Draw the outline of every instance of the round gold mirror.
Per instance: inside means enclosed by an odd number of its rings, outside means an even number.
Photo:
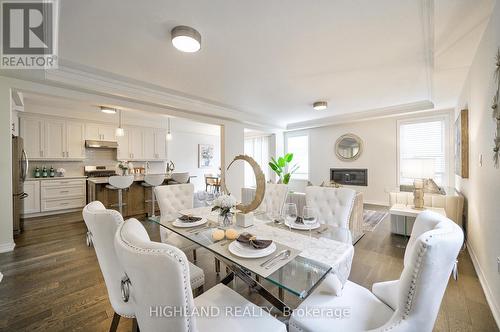
[[[347,161],[352,161],[358,159],[362,152],[363,146],[361,138],[356,135],[352,134],[345,134],[338,138],[335,144],[335,152],[337,156],[340,160]]]

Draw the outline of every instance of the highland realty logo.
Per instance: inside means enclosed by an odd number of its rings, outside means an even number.
[[[57,68],[57,0],[35,0],[33,1],[1,1],[1,8],[2,28],[1,54],[0,69],[46,69]]]

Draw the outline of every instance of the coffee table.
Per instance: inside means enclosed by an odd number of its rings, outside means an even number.
[[[433,211],[442,215],[446,216],[445,209],[441,208],[429,207],[425,207],[422,209],[415,209],[414,206],[401,204],[396,204],[391,207],[389,211],[391,218],[391,232],[395,234],[410,236],[415,220],[419,213],[428,210]]]

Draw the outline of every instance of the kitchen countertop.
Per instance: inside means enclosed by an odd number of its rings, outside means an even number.
[[[93,178],[88,178],[87,181],[94,184],[108,184],[109,182],[108,177],[91,177]],[[144,181],[144,174],[138,174],[134,175],[134,182],[140,182]],[[165,175],[165,179],[169,179],[171,178],[167,175]]]
[[[51,180],[58,180],[77,179],[85,179],[88,177],[81,175],[83,176],[73,176],[55,177],[51,177],[41,178],[43,177],[37,178],[32,177],[26,178],[25,182],[26,181],[36,181],[40,180],[44,181]]]

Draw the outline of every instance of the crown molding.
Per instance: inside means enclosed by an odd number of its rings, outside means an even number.
[[[280,127],[270,118],[260,115],[245,112],[236,109],[229,106],[187,95],[157,86],[89,68],[80,69],[70,65],[61,65],[56,69],[45,70],[44,75],[44,80],[61,86],[113,97],[160,107],[170,109],[182,113],[187,117],[191,115],[205,116],[242,123],[257,127],[276,128]]]
[[[425,112],[434,109],[434,104],[427,100],[417,102],[397,105],[381,108],[366,110],[353,113],[349,113],[307,121],[292,123],[287,125],[287,131],[309,129],[353,122],[372,120],[376,119],[420,112]]]

